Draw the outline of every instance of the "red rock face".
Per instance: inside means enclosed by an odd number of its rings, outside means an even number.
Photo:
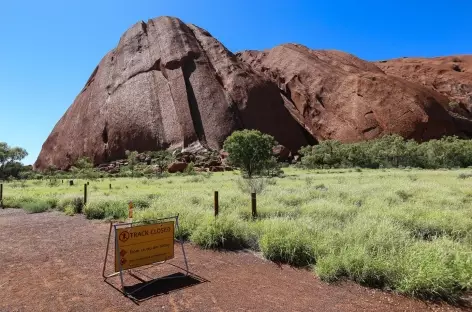
[[[409,81],[415,82],[440,93],[448,97],[450,101],[450,109],[468,117],[472,111],[472,55],[466,56],[454,56],[431,58],[405,58],[376,62],[376,65],[388,74],[397,76]]]
[[[277,86],[258,75],[246,64],[240,61],[206,31],[193,25],[186,25],[177,18],[161,17],[150,21],[137,23],[123,35],[117,47],[106,55],[94,71],[81,92],[48,137],[35,164],[35,169],[40,170],[53,166],[63,169],[69,168],[80,156],[88,156],[97,164],[124,157],[126,150],[142,151],[191,147],[199,146],[210,149],[221,149],[224,140],[232,131],[243,128],[256,129],[274,136],[278,142],[293,150],[308,144],[304,131],[285,108],[283,100]]]
[[[458,120],[449,114],[447,110],[449,100],[446,96],[415,83],[387,75],[376,65],[359,59],[349,54],[337,51],[314,51],[300,45],[286,44],[264,52],[246,51],[238,54],[239,59],[249,64],[257,71],[278,85],[285,97],[285,104],[297,121],[301,124],[318,140],[336,139],[345,142],[350,142],[375,138],[385,134],[397,133],[407,138],[426,140],[452,134],[465,135],[463,127],[472,129],[468,120]]]
[[[46,141],[34,166],[37,171],[53,166],[67,170],[79,157],[88,156],[97,164],[124,158],[126,150],[145,151],[184,148],[188,151],[203,149],[220,150],[227,135],[238,129],[257,129],[272,136],[293,154],[302,146],[321,140],[333,139],[349,142],[376,138],[385,134],[396,133],[408,138],[423,140],[449,135],[472,136],[471,107],[471,59],[465,57],[416,63],[411,59],[374,64],[359,59],[352,55],[336,51],[314,51],[300,45],[286,44],[263,52],[247,51],[234,55],[206,31],[194,25],[187,25],[175,17],[161,17],[149,21],[137,23],[124,34],[116,47],[103,58],[74,102],[57,124]],[[451,98],[461,102],[458,108],[451,108]]]

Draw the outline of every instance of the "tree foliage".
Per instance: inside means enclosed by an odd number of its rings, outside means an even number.
[[[233,165],[240,168],[245,175],[250,178],[255,175],[260,174],[267,168],[267,163],[271,160],[273,147],[277,144],[273,137],[256,130],[244,130],[240,131],[236,131],[224,141],[224,150],[229,153],[229,162]]]
[[[425,142],[419,143],[413,140],[406,140],[398,135],[389,135],[375,140],[346,144],[335,141],[323,141],[319,145],[304,147],[300,150],[300,154],[303,155],[301,165],[307,168],[343,168],[352,167],[373,168],[396,167],[415,167],[433,169],[442,168],[467,167],[472,165],[472,141],[460,139],[457,137],[446,137]]]
[[[27,151],[25,149],[18,147],[12,147],[8,145],[8,144],[4,142],[0,142],[0,179],[4,179],[11,176],[14,177],[18,177],[19,173],[23,170],[23,165],[19,162],[23,159],[28,155]]]

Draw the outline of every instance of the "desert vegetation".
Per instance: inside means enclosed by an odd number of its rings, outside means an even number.
[[[268,259],[311,269],[324,280],[332,282],[344,279],[350,279],[369,286],[389,289],[414,296],[457,300],[472,287],[472,221],[470,210],[472,199],[472,182],[470,170],[370,169],[347,169],[313,170],[285,168],[285,176],[266,179],[258,198],[258,218],[252,221],[249,193],[237,184],[241,179],[238,172],[204,173],[192,175],[178,173],[165,178],[107,178],[90,181],[88,203],[82,208],[83,185],[87,180],[76,180],[72,187],[65,181],[50,179],[7,182],[4,186],[4,202],[7,207],[22,207],[32,212],[56,209],[72,214],[82,212],[90,219],[125,219],[127,215],[127,201],[132,200],[135,204],[135,220],[150,220],[165,216],[179,214],[182,222],[180,232],[186,239],[204,248],[240,249],[247,248],[260,252]],[[220,194],[220,214],[216,219],[213,215],[213,193],[216,189]]]
[[[455,168],[472,166],[472,141],[463,139],[453,136],[435,140],[419,143],[413,140],[406,140],[398,135],[389,135],[375,140],[346,144],[330,140],[321,142],[319,145],[305,147],[301,149],[302,159],[302,166],[306,168],[351,168],[355,167],[370,168],[411,167],[432,169],[445,168]]]
[[[182,226],[176,234],[204,248],[221,249],[252,249],[270,260],[310,269],[322,279],[331,282],[347,279],[366,285],[423,298],[456,301],[472,289],[472,217],[470,207],[472,203],[472,171],[466,167],[472,165],[472,143],[453,137],[421,143],[405,140],[397,136],[387,136],[377,140],[350,144],[328,141],[301,150],[302,159],[293,166],[279,164],[270,152],[276,143],[272,138],[256,131],[241,131],[229,136],[224,146],[230,153],[226,161],[242,170],[227,172],[197,172],[192,161],[182,172],[170,174],[164,170],[176,157],[170,152],[143,153],[127,152],[126,162],[114,173],[98,171],[87,158],[82,158],[66,173],[51,168],[43,173],[30,172],[30,179],[9,180],[4,185],[4,206],[24,209],[31,213],[58,210],[70,215],[83,213],[88,219],[123,220],[127,219],[127,202],[132,201],[135,207],[134,221],[146,221],[179,214]],[[252,217],[250,193],[258,193],[257,219]],[[219,215],[215,218],[213,208],[213,191],[220,191]],[[83,198],[84,183],[88,185],[87,202]]]

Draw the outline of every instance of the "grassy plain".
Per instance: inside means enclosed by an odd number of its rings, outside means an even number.
[[[250,248],[261,252],[267,259],[308,267],[324,280],[331,282],[347,278],[369,286],[392,290],[414,296],[438,299],[457,300],[472,289],[472,180],[469,170],[409,170],[391,169],[379,170],[341,169],[308,171],[286,167],[284,177],[267,180],[265,189],[258,197],[258,219],[251,220],[250,195],[238,188],[239,174],[230,172],[189,176],[174,175],[163,179],[132,178],[108,179],[90,181],[88,203],[83,210],[88,218],[105,219],[124,219],[127,215],[127,202],[131,200],[136,204],[134,220],[147,220],[179,214],[181,222],[180,234],[204,248],[223,248],[227,249]],[[31,212],[39,212],[49,209],[59,209],[71,214],[80,210],[80,200],[76,199],[82,197],[84,180],[75,180],[75,186],[69,186],[66,181],[45,181],[8,182],[4,186],[4,204],[8,207],[21,207]],[[220,214],[216,221],[213,215],[213,193],[216,189],[220,195]]]

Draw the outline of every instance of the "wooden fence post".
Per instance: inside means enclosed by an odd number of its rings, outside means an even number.
[[[257,210],[256,205],[257,207],[256,198],[256,193],[252,193],[251,195],[252,205],[252,216],[254,220],[257,216]]]
[[[87,203],[87,184],[84,184],[84,207]]]
[[[218,191],[215,191],[214,194],[214,216],[217,217],[219,213],[219,204]]]
[[[3,210],[4,209],[3,202],[3,184],[0,184],[0,206]]]

